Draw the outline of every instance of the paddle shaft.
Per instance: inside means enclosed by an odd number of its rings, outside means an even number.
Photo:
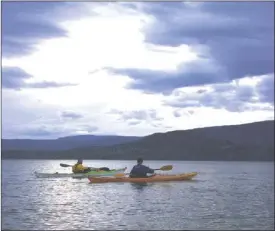
[[[121,174],[127,175],[131,174],[129,173],[123,173]],[[158,170],[162,170],[160,169],[153,169],[154,171]],[[119,172],[118,174],[120,174]]]
[[[62,164],[61,162],[60,165],[62,167],[72,167],[75,165]],[[87,167],[90,168],[91,170],[95,170],[99,168]]]
[[[93,167],[86,167],[91,170],[89,171],[98,171],[96,170],[110,171],[110,169],[106,167],[95,168]],[[61,162],[60,165],[62,167],[72,167],[75,165],[62,164]]]
[[[153,169],[155,172],[156,170],[167,171],[172,170],[173,166],[171,165],[167,165],[166,166],[162,166],[162,167],[157,169]],[[122,174],[119,173],[114,175],[117,176],[125,176],[131,174],[129,173],[120,173]]]

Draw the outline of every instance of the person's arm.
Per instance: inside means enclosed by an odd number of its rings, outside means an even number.
[[[130,176],[134,174],[133,173],[134,167],[133,167],[130,172],[129,174]]]
[[[146,172],[152,174],[154,173],[154,170],[146,166],[143,166],[146,168]]]

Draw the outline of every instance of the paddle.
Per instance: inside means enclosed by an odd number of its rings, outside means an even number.
[[[60,166],[63,167],[72,167],[73,165],[64,164],[60,163]]]
[[[164,166],[160,167],[162,168],[156,169],[152,169],[155,170],[168,171],[172,170],[173,166],[171,165],[168,165]],[[120,173],[113,175],[116,177],[123,177],[127,175],[129,175],[129,173]]]
[[[63,167],[72,167],[74,165],[71,165],[60,163],[60,166]],[[99,168],[88,167],[92,170],[97,170]]]
[[[171,165],[165,165],[167,166],[162,166],[162,167],[158,169],[153,169],[155,170],[168,171],[172,170],[173,166]]]

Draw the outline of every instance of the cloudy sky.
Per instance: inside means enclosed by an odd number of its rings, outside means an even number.
[[[272,2],[230,2],[184,3],[180,2],[118,3],[10,2],[2,2],[2,134],[4,138],[34,138],[43,139],[78,134],[95,134],[144,135],[156,132],[229,124],[235,124],[274,119],[274,7]]]

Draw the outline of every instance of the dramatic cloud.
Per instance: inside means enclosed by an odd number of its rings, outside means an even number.
[[[6,2],[8,1],[2,3],[2,55],[5,57],[15,57],[30,54],[36,50],[39,43],[47,39],[59,38],[64,38],[68,36],[67,31],[59,24],[57,22],[75,18],[80,19],[89,13],[83,4],[76,4],[72,2]],[[98,3],[94,3],[95,6]]]
[[[274,73],[271,75],[265,76],[257,85],[258,95],[259,93],[259,99],[261,102],[265,102],[270,103],[274,105]]]
[[[155,45],[172,46],[176,47],[184,44],[188,44],[198,53],[199,59],[186,64],[178,65],[175,71],[158,71],[150,69],[119,69],[115,71],[128,76],[136,80],[129,85],[131,88],[154,92],[166,92],[181,87],[231,81],[231,80],[250,76],[262,75],[273,73],[274,69],[274,10],[273,3],[269,2],[225,2],[221,3],[213,2],[206,2],[195,5],[178,2],[176,3],[154,3],[148,4],[144,3],[142,9],[146,12],[151,14],[154,20],[151,24],[146,27],[146,41]]]
[[[49,39],[55,37],[66,36],[66,31],[61,28],[53,23],[50,12],[55,9],[64,6],[65,4],[61,2],[46,2],[48,3],[40,2],[39,3],[33,2],[24,3],[22,2],[2,2],[2,48],[3,56],[15,56],[28,54],[34,50],[35,44],[43,39]]]
[[[207,85],[198,90],[197,87],[186,89],[181,89],[175,90],[174,94],[164,103],[174,107],[184,108],[191,107],[209,107],[217,109],[225,109],[232,112],[240,112],[248,110],[257,110],[255,109],[268,110],[273,111],[274,96],[273,96],[264,94],[269,90],[271,93],[273,87],[273,95],[274,95],[274,75],[265,76],[251,79],[252,78],[245,78],[235,81],[228,83],[219,84]],[[267,91],[266,87],[270,86],[265,84],[267,83],[271,84],[273,80],[273,85]]]
[[[51,81],[31,82],[26,82],[29,80],[33,77],[29,74],[20,68],[18,67],[3,67],[2,70],[2,87],[4,88],[18,90],[24,88],[50,88],[61,87],[72,86],[76,86],[76,84],[66,83],[59,83]]]
[[[218,125],[246,123],[274,118],[274,19],[273,3],[263,2],[244,2],[240,3],[218,2],[193,3],[179,2],[101,3],[97,2],[4,2],[2,10],[2,133],[5,138],[56,138],[62,136],[81,134],[90,134],[147,135],[155,132]]]
[[[18,89],[25,84],[24,80],[33,77],[27,73],[23,70],[17,67],[5,67],[3,68],[2,69],[2,87],[5,88]]]
[[[216,82],[223,81],[220,77],[219,67],[216,67],[212,61],[206,60],[202,60],[199,62],[187,62],[184,64],[177,70],[166,71],[162,70],[138,69],[129,69],[113,70],[115,74],[120,74],[125,75],[130,77],[135,80],[127,86],[132,89],[139,89],[145,92],[150,93],[155,93],[160,92],[168,94],[176,88],[199,85],[207,83],[212,83]]]

